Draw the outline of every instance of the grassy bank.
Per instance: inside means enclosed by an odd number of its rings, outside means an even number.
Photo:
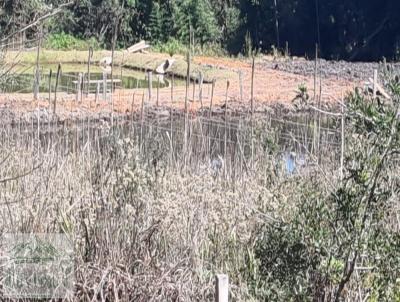
[[[131,54],[126,52],[118,51],[115,54],[115,66],[121,66],[125,68],[146,71],[153,71],[161,64],[171,57],[167,54],[157,53],[137,53]],[[88,51],[64,51],[42,50],[40,54],[40,64],[87,64],[88,58]],[[197,78],[200,71],[203,73],[205,81],[210,81],[214,78],[218,80],[221,79],[230,79],[237,77],[237,73],[231,70],[214,68],[210,66],[191,63],[191,76]],[[32,65],[36,64],[36,51],[27,51],[25,52],[8,52],[6,56],[6,62],[18,62],[28,65]],[[187,72],[187,63],[185,58],[179,54],[172,57],[176,60],[170,71],[177,77],[186,78]],[[110,51],[103,50],[94,52],[92,60],[93,64],[97,64],[102,58],[112,56]]]

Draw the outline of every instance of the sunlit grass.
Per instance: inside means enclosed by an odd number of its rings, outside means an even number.
[[[161,64],[171,57],[167,54],[155,53],[137,53],[131,54],[126,52],[118,51],[115,54],[115,66],[122,66],[127,69],[131,69],[145,71],[153,71]],[[60,63],[67,64],[87,64],[88,58],[88,51],[65,51],[41,50],[40,57],[40,64],[56,64]],[[228,79],[237,77],[237,73],[233,71],[225,69],[217,69],[210,66],[200,65],[191,63],[191,72],[192,76],[197,76],[200,71],[204,74],[204,81],[210,81],[214,78],[219,79]],[[6,53],[6,62],[18,62],[25,65],[32,66],[36,64],[37,53],[33,49],[32,51],[16,52],[10,52]],[[181,55],[174,55],[175,62],[171,70],[177,77],[185,78],[187,73],[187,65],[185,57]],[[103,51],[94,51],[92,61],[95,66],[103,57],[111,56],[111,51],[101,50]]]

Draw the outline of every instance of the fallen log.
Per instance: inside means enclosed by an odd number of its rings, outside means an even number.
[[[150,45],[146,44],[147,43],[143,40],[133,45],[126,50],[130,53],[134,53],[137,52],[142,51],[150,47]]]

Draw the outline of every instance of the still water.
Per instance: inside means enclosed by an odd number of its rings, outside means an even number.
[[[78,79],[81,72],[83,75],[84,89],[87,89],[87,66],[82,64],[67,64],[62,66],[61,74],[59,79],[57,91],[61,91],[69,93],[76,93]],[[15,75],[11,77],[5,87],[4,92],[11,93],[32,93],[34,84],[34,67],[16,66]],[[147,73],[122,68],[115,68],[113,75],[116,86],[126,89],[147,88],[149,84]],[[58,65],[41,65],[40,70],[40,92],[49,92],[49,87],[55,92],[57,69]],[[111,73],[110,69],[104,69],[97,66],[91,66],[90,71],[90,78],[91,82],[89,86],[89,91],[95,94],[98,84],[102,84],[104,75],[109,82],[111,79]],[[152,82],[153,87],[157,87],[158,84],[160,88],[168,87],[172,84],[169,76],[161,76],[153,75]],[[180,85],[184,83],[182,80],[174,79],[174,85]]]

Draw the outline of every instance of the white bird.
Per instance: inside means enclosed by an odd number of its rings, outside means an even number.
[[[174,59],[167,59],[167,60],[156,68],[156,73],[161,74],[165,74],[171,68],[175,61]]]

